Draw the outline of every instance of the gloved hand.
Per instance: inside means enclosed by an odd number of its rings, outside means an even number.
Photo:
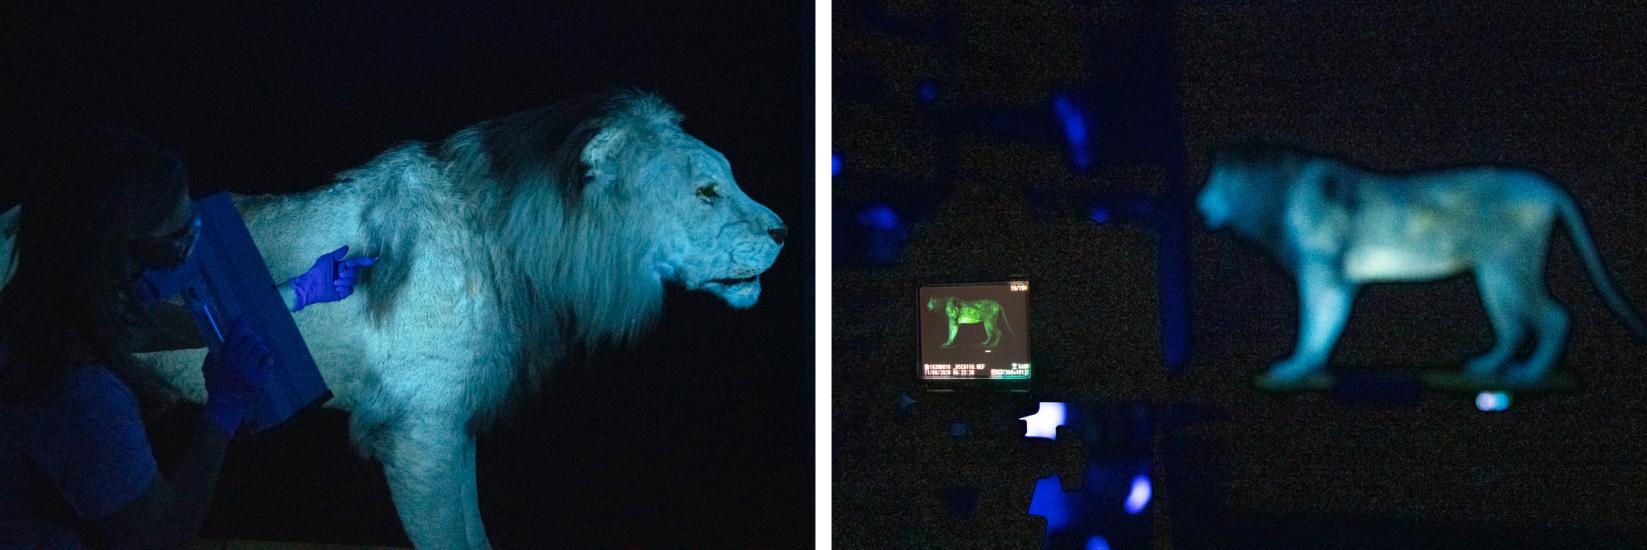
[[[238,318],[230,325],[222,351],[209,352],[202,367],[207,391],[206,417],[216,427],[232,438],[241,424],[248,420],[257,399],[261,396],[274,364],[273,356],[256,333],[252,332],[245,318]]]
[[[290,283],[295,296],[292,312],[296,312],[308,305],[342,300],[352,294],[357,274],[361,269],[375,264],[376,257],[363,257],[344,260],[349,246],[344,246],[334,251],[321,256],[307,272],[291,279]]]

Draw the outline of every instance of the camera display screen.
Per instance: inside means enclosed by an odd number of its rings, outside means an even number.
[[[919,288],[921,380],[1028,380],[1031,375],[1027,305],[1028,281],[1007,281],[995,283],[931,285]]]

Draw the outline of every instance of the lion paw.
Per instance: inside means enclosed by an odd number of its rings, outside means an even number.
[[[1543,386],[1547,380],[1547,372],[1542,369],[1534,369],[1523,367],[1509,369],[1501,379],[1505,385],[1514,388],[1526,388]]]
[[[1505,363],[1501,360],[1487,356],[1481,356],[1472,358],[1465,363],[1464,374],[1470,378],[1485,379],[1496,378],[1501,371],[1505,368]]]

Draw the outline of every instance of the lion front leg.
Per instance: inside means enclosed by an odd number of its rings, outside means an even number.
[[[945,343],[940,346],[941,348],[946,349],[952,348],[958,332],[958,324],[952,316],[950,316],[948,324],[948,338]]]
[[[478,501],[478,480],[476,474],[476,446],[474,438],[469,437],[463,453],[465,461],[460,475],[464,482],[464,490],[462,495],[465,527],[470,548],[489,548],[489,543],[481,517]]]
[[[480,523],[473,467],[474,440],[464,427],[464,423],[455,419],[433,419],[409,413],[400,424],[388,426],[376,454],[383,465],[393,501],[408,537],[416,548],[490,548]]]
[[[1257,381],[1261,387],[1276,389],[1307,387],[1318,388],[1331,385],[1331,378],[1323,371],[1331,350],[1348,319],[1356,288],[1328,266],[1306,264],[1298,270],[1298,282],[1300,301],[1300,326],[1298,340],[1293,355],[1273,365]]]

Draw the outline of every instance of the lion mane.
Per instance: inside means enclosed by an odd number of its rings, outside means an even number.
[[[517,379],[507,384],[515,393],[536,391],[549,367],[564,355],[571,341],[593,346],[630,340],[642,333],[661,313],[663,290],[661,281],[645,277],[653,239],[649,228],[629,222],[622,204],[585,198],[583,190],[593,177],[632,178],[633,151],[625,151],[610,166],[612,174],[587,174],[581,154],[604,128],[677,128],[682,116],[656,96],[626,90],[608,95],[593,95],[484,122],[459,131],[437,146],[411,142],[386,152],[365,166],[338,174],[339,186],[358,185],[367,192],[362,231],[372,237],[366,248],[382,259],[362,280],[373,321],[381,325],[403,299],[421,240],[447,230],[436,226],[457,221],[487,245],[473,257],[489,277],[494,300],[501,307],[502,333],[516,340],[509,348]],[[507,395],[476,396],[477,402],[494,404],[475,418],[482,426],[497,415],[496,406],[511,402]]]
[[[1290,189],[1298,184],[1293,175],[1312,155],[1293,146],[1254,142],[1231,145],[1214,154],[1213,166],[1249,175],[1241,181],[1242,189],[1238,200],[1232,201],[1228,222],[1232,230],[1280,258],[1291,258],[1295,252],[1285,237],[1284,214],[1293,195]]]

